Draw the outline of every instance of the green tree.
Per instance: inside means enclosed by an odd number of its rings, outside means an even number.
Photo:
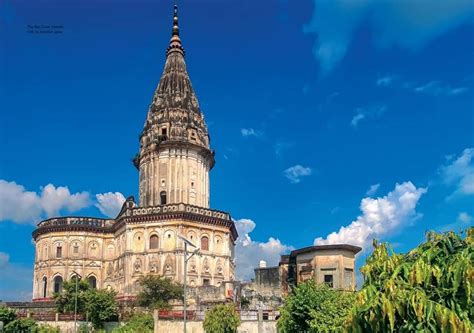
[[[6,325],[17,318],[15,311],[5,306],[0,306],[0,321],[1,321]]]
[[[37,328],[37,324],[33,319],[29,318],[22,318],[11,321],[4,328],[4,332],[7,333],[30,333],[35,332],[36,328]]]
[[[125,325],[119,328],[114,329],[112,333],[133,333],[137,332],[144,333],[152,333],[154,329],[154,320],[152,314],[134,314]]]
[[[348,321],[348,332],[459,332],[472,333],[474,318],[473,289],[474,279],[474,228],[469,228],[464,238],[453,232],[438,234],[433,232],[427,233],[427,240],[419,246],[406,254],[395,254],[388,244],[379,244],[374,241],[374,251],[361,270],[365,278],[364,286],[358,294],[357,301]]]
[[[75,308],[76,294],[76,283],[74,278],[69,281],[64,281],[63,285],[63,289],[61,293],[55,293],[53,296],[57,310],[61,313],[70,312],[74,312]],[[87,297],[87,293],[91,288],[88,282],[84,280],[79,280],[77,286],[77,313],[85,314],[85,309]]]
[[[169,309],[170,307],[169,301],[183,298],[183,286],[174,282],[170,279],[159,276],[148,275],[141,278],[139,282],[141,289],[137,297],[139,305],[153,309]]]
[[[203,327],[205,331],[209,333],[233,333],[237,332],[237,329],[240,324],[240,317],[235,308],[234,304],[228,304],[224,305],[222,304],[214,307],[210,310],[206,311],[205,319],[203,323]]]
[[[115,298],[116,296],[116,292],[112,290],[101,289],[99,290],[93,289],[89,289],[85,294],[85,311],[90,321],[91,321],[95,328],[99,328],[103,327],[103,322],[112,321],[117,319],[118,309],[117,303]]]
[[[285,300],[285,304],[281,310],[281,315],[277,324],[280,331],[284,333],[313,332],[339,332],[343,331],[345,321],[355,300],[355,293],[335,290],[329,287],[325,284],[317,284],[312,280],[299,284]]]
[[[85,315],[91,320],[95,328],[100,328],[103,326],[103,322],[117,319],[118,307],[115,299],[116,293],[115,291],[99,290],[91,288],[88,282],[84,280],[79,280],[77,286],[77,313]],[[69,312],[74,312],[76,299],[76,283],[74,278],[69,281],[65,281],[63,284],[63,289],[61,293],[57,293],[52,297],[54,298],[57,310],[62,313]]]

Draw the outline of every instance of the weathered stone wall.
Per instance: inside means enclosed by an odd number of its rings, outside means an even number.
[[[276,321],[265,321],[261,322],[257,321],[243,321],[236,332],[241,333],[277,333]],[[160,320],[157,326],[156,323],[154,333],[179,333],[183,332],[184,325],[183,321],[170,321]],[[187,321],[187,333],[206,333],[203,328],[203,321]]]

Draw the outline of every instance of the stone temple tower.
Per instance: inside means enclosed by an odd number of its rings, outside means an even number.
[[[139,205],[145,207],[173,203],[183,203],[209,208],[209,172],[214,165],[214,153],[210,148],[210,141],[209,134],[187,71],[184,58],[185,52],[180,39],[178,23],[177,7],[175,5],[171,40],[166,52],[166,60],[161,78],[154,94],[140,138],[140,150],[134,160],[135,165],[139,171]]]
[[[33,233],[36,249],[34,273],[33,300],[38,301],[49,301],[54,293],[62,291],[62,283],[75,275],[88,280],[93,287],[117,290],[117,298],[122,300],[133,299],[140,290],[139,279],[146,275],[161,275],[182,283],[186,280],[202,301],[205,294],[218,299],[231,297],[235,271],[234,254],[235,243],[238,235],[233,221],[228,213],[209,208],[209,171],[214,167],[214,154],[210,147],[208,131],[186,69],[184,51],[179,34],[177,10],[175,6],[171,39],[167,49],[164,69],[150,105],[143,130],[140,136],[140,149],[133,162],[139,171],[139,205],[129,196],[116,218],[100,218],[75,216],[51,218],[40,222]],[[185,251],[182,237],[187,238],[201,251],[189,260],[186,272],[184,263]],[[203,294],[196,291],[201,287],[208,291]],[[209,290],[214,288],[218,293],[210,295]]]

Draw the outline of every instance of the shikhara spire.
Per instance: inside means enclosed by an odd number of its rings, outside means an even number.
[[[172,34],[166,54],[167,54],[163,71],[159,82],[154,94],[152,102],[149,107],[147,118],[142,134],[141,143],[142,148],[146,148],[150,144],[166,141],[184,142],[200,146],[209,150],[209,140],[207,127],[200,109],[197,97],[191,83],[184,59],[184,49],[179,35],[178,16],[178,9],[175,4],[174,8]],[[166,137],[162,135],[166,132]]]
[[[140,138],[140,149],[133,162],[140,172],[140,206],[152,206],[165,203],[187,203],[203,207],[209,207],[209,172],[214,165],[214,153],[211,149],[208,130],[187,70],[184,55],[184,49],[182,45],[178,23],[178,11],[175,5],[174,12],[171,38],[166,53],[166,58],[163,71],[149,107],[146,120]]]

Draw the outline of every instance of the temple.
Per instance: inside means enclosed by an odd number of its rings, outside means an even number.
[[[225,290],[221,295],[231,295],[234,278],[234,246],[238,235],[233,221],[228,213],[210,209],[209,174],[215,163],[207,127],[187,71],[184,57],[185,53],[179,33],[177,5],[175,5],[171,38],[167,49],[164,69],[148,110],[143,130],[140,136],[140,148],[133,161],[139,172],[139,200],[138,205],[132,196],[127,199],[118,215],[112,219],[84,217],[61,217],[48,219],[39,223],[33,234],[36,250],[33,290],[33,300],[50,300],[54,293],[62,291],[62,283],[74,276],[87,279],[92,287],[116,289],[119,299],[133,299],[139,291],[138,280],[145,274],[155,274],[165,276],[183,284],[184,274],[184,245],[179,236],[185,237],[200,249],[200,256],[195,256],[188,262],[187,283],[191,287],[212,286]]]

